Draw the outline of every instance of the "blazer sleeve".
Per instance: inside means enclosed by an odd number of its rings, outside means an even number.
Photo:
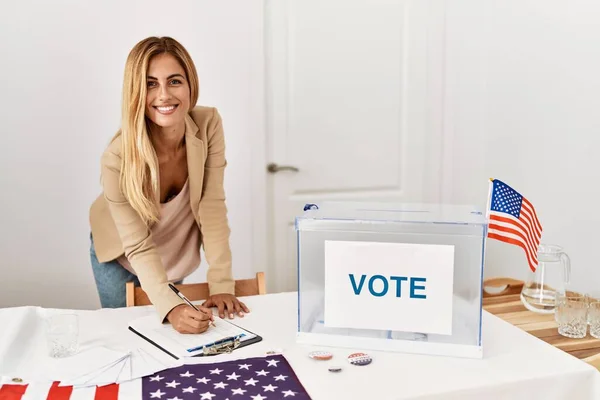
[[[150,229],[146,225],[141,218],[129,203],[120,189],[119,179],[121,166],[121,157],[108,150],[102,156],[101,169],[103,192],[122,243],[125,255],[136,273],[142,287],[159,314],[160,321],[164,322],[168,313],[176,306],[180,304],[185,304],[168,286],[167,276],[160,257],[155,246]]]
[[[209,287],[209,291],[211,295],[222,293],[234,294],[235,284],[232,273],[232,259],[229,241],[230,233],[225,202],[224,179],[224,172],[227,165],[225,154],[225,146],[223,126],[220,115],[217,110],[213,108],[213,114],[207,128],[207,156],[204,168],[204,175],[203,188],[199,208],[199,219],[203,240],[204,251],[209,267],[207,273],[207,280]]]

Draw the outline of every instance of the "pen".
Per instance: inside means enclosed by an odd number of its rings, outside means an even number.
[[[196,310],[196,311],[200,311],[195,305],[191,303],[191,301],[176,288],[173,284],[169,283],[169,287],[183,300],[190,306]],[[210,324],[214,327],[216,327],[212,319],[212,314],[211,316],[211,320]]]

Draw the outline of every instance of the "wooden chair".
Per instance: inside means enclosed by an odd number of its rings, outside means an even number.
[[[235,280],[235,297],[258,295],[262,295],[266,294],[266,288],[264,272],[257,272],[255,278],[239,280]],[[209,293],[208,283],[196,283],[194,284],[185,284],[175,285],[177,289],[181,291],[191,302],[208,299]],[[126,307],[148,305],[152,304],[144,290],[140,287],[135,287],[132,281],[126,284]]]

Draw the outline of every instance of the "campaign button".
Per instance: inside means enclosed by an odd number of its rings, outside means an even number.
[[[333,356],[333,354],[329,352],[325,351],[314,351],[310,353],[309,352],[309,357],[316,360],[328,360],[332,358]]]
[[[337,366],[333,366],[328,368],[328,371],[333,372],[339,372],[343,369],[341,367]]]
[[[356,365],[361,366],[370,364],[372,361],[372,357],[365,353],[353,353],[348,356],[348,360],[352,365]]]
[[[283,350],[281,349],[268,349],[270,350],[266,351],[266,355],[269,355],[282,354]]]

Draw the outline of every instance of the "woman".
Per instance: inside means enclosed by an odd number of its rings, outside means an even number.
[[[174,39],[167,37],[150,37],[134,45],[126,62],[123,88],[121,128],[101,157],[102,193],[90,208],[90,221],[92,233],[91,258],[94,275],[102,307],[125,307],[125,284],[130,281],[142,287],[157,310],[161,322],[168,320],[178,332],[199,333],[206,330],[212,315],[208,307],[217,307],[221,318],[236,313],[241,316],[250,310],[234,296],[234,280],[232,276],[228,224],[223,181],[226,164],[223,127],[219,113],[213,108],[196,106],[199,88],[197,73],[193,61],[184,47]],[[168,282],[179,282],[199,266],[201,244],[209,264],[207,275],[210,296],[199,312],[187,305],[168,287]]]

